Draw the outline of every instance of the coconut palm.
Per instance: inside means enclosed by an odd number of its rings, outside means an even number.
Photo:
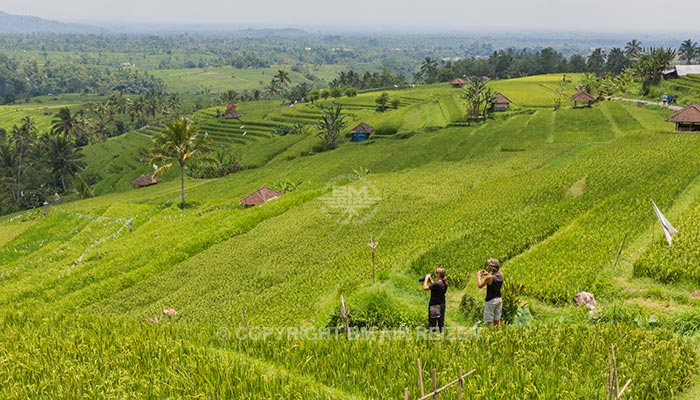
[[[52,125],[51,132],[56,135],[62,135],[67,138],[78,138],[82,130],[82,125],[78,113],[72,113],[70,109],[66,107],[61,108],[52,121]]]
[[[437,61],[431,59],[431,57],[425,57],[424,61],[420,68],[420,73],[423,79],[427,83],[431,83],[435,81],[438,71],[438,65]]]
[[[625,54],[628,58],[632,59],[636,59],[638,56],[642,51],[641,42],[640,43],[637,39],[633,39],[625,45]]]
[[[277,80],[279,83],[281,87],[287,87],[290,83],[291,85],[291,81],[287,72],[282,70],[278,70],[278,72],[273,78],[273,80]]]
[[[678,53],[681,61],[687,64],[692,63],[695,58],[700,54],[700,50],[696,41],[694,44],[690,38],[682,43],[679,49]]]
[[[66,137],[60,136],[54,136],[46,138],[45,145],[45,156],[52,173],[56,175],[60,182],[63,192],[66,193],[66,182],[67,178],[72,177],[79,171],[84,168],[86,164],[81,159],[85,156],[80,152],[80,148],[75,147]]]
[[[173,166],[176,162],[180,169],[181,187],[181,204],[185,205],[185,167],[188,162],[197,161],[205,163],[211,163],[212,159],[208,154],[211,146],[211,141],[206,133],[201,134],[198,127],[192,124],[190,120],[186,119],[177,119],[172,122],[167,124],[153,139],[154,144],[150,151],[151,155],[151,164],[161,165],[156,170],[154,176],[159,174]]]

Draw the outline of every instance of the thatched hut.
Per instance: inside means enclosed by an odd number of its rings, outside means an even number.
[[[700,105],[696,104],[692,105],[680,110],[670,116],[666,121],[676,123],[676,131],[681,132],[700,132]]]
[[[453,88],[462,88],[466,83],[466,81],[462,78],[458,77],[451,81],[450,83]]]
[[[582,103],[586,103],[585,107],[591,107],[592,103],[596,100],[593,96],[588,93],[583,91],[579,91],[579,92],[572,96],[571,99],[574,103],[574,108],[577,108],[577,103],[581,102]]]

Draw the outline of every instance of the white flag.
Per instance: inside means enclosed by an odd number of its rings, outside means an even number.
[[[664,234],[670,247],[672,244],[672,236],[678,232],[665,217],[660,211],[652,199],[651,202],[657,217],[662,227]]]

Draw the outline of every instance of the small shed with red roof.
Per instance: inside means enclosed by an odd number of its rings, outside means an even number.
[[[155,178],[151,175],[147,174],[145,174],[131,181],[130,183],[135,186],[140,188],[157,184],[161,182],[161,178]]]
[[[243,199],[239,201],[239,204],[246,206],[253,206],[260,205],[270,200],[280,197],[283,194],[267,187],[262,187],[249,195]]]
[[[676,131],[681,132],[700,132],[700,105],[696,104],[692,105],[680,110],[670,116],[666,121],[676,123]]]
[[[505,96],[500,93],[497,93],[495,99],[493,103],[493,111],[496,112],[500,112],[507,111],[511,102],[512,101]]]

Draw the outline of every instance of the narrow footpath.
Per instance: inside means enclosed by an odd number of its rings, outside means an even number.
[[[616,97],[611,98],[617,101],[635,102],[639,104],[649,105],[653,105],[661,107],[665,107],[670,109],[673,110],[679,110],[683,109],[683,107],[676,105],[664,105],[661,101],[657,102],[637,99],[632,99]]]

